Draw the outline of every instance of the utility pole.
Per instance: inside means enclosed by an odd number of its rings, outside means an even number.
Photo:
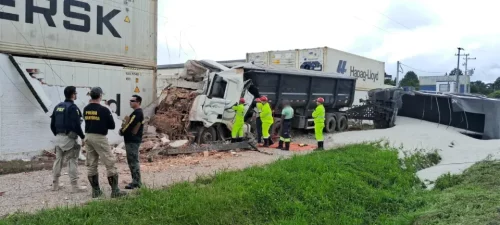
[[[403,70],[402,70],[400,61],[397,61],[397,68],[396,83],[396,87],[400,87],[399,82],[400,84],[399,75],[400,72],[403,73]]]
[[[465,63],[463,64],[465,67],[465,71],[464,75],[469,75],[467,74],[468,72],[467,68],[468,70],[467,63],[468,65],[468,60],[476,60],[476,57],[472,58],[467,57],[469,56],[469,54],[465,54],[465,59],[464,57]]]
[[[455,73],[456,77],[455,93],[459,93],[460,92],[459,87],[460,89],[459,78],[459,72],[460,60],[460,56],[463,56],[461,55],[460,55],[460,51],[465,49],[460,47],[456,48],[458,49],[458,54],[456,54],[457,58],[457,65]]]

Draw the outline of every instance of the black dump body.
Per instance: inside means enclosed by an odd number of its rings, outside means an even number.
[[[407,93],[402,90],[404,89],[393,87],[395,88],[379,89],[373,89],[368,92],[368,99],[362,101],[363,105],[350,109],[347,112],[349,119],[372,120],[374,123],[375,128],[380,129],[389,128],[395,126],[395,122],[398,111],[402,106],[402,96]]]
[[[267,96],[273,110],[275,110],[275,116],[279,116],[281,107],[280,103],[284,100],[289,100],[296,114],[309,117],[316,106],[315,99],[322,96],[325,100],[324,104],[326,112],[332,112],[337,111],[341,108],[351,106],[353,102],[354,98],[356,79],[345,76],[334,74],[304,70],[275,68],[252,65],[243,67],[245,71],[244,76],[244,80],[251,80],[252,84],[248,90],[254,97]],[[253,107],[255,103],[250,106]]]

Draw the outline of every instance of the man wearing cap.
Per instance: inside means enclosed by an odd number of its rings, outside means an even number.
[[[281,117],[280,136],[279,144],[277,148],[277,149],[281,149],[287,151],[291,150],[290,149],[291,135],[291,127],[292,119],[294,115],[294,111],[290,104],[291,103],[287,100],[283,100],[282,105],[283,105],[283,109],[281,113]]]
[[[315,109],[312,114],[314,121],[315,136],[318,145],[316,150],[322,150],[324,149],[323,142],[324,141],[323,134],[323,130],[325,126],[325,109],[323,105],[324,101],[325,100],[321,97],[320,97],[316,99],[317,106]]]
[[[244,136],[244,132],[243,128],[244,124],[244,116],[245,116],[244,112],[245,108],[244,109],[245,100],[244,98],[240,98],[239,103],[235,104],[232,108],[235,112],[235,117],[231,133],[232,137],[232,143],[237,142],[241,142]]]
[[[84,109],[84,114],[86,138],[85,142],[87,146],[87,159],[86,163],[87,167],[89,181],[92,187],[92,197],[96,198],[102,195],[99,183],[98,170],[98,164],[99,158],[105,166],[107,171],[107,179],[112,191],[111,196],[112,198],[124,196],[126,193],[121,191],[118,186],[118,173],[116,165],[116,158],[112,152],[106,136],[109,130],[115,129],[115,123],[112,114],[108,108],[103,106],[100,104],[103,92],[100,87],[95,87],[91,89],[90,94],[91,99],[88,105]]]
[[[268,104],[268,99],[265,95],[261,97],[262,107],[261,113],[260,115],[262,123],[262,134],[264,142],[264,147],[268,147],[273,144],[272,138],[271,137],[269,133],[271,127],[274,121],[271,108],[269,102]]]
[[[78,158],[80,154],[81,146],[76,142],[79,136],[83,141],[85,137],[81,127],[81,112],[78,107],[74,102],[77,98],[76,86],[69,86],[64,89],[65,101],[58,104],[54,109],[51,118],[51,130],[56,137],[56,144],[55,148],[56,152],[56,159],[53,165],[53,190],[55,191],[59,190],[59,179],[65,158],[68,161],[69,175],[72,188],[72,192],[80,192],[84,189],[80,189],[77,184],[78,178],[78,173],[77,169],[78,163]]]

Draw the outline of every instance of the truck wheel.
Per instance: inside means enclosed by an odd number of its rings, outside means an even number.
[[[348,121],[346,116],[341,116],[339,120],[337,122],[337,128],[336,130],[340,132],[342,132],[346,130],[347,130],[348,126]]]
[[[374,125],[375,129],[384,129],[389,128],[389,122],[385,120],[374,120]]]
[[[333,117],[328,117],[325,122],[325,128],[324,128],[327,134],[328,133],[333,133],[335,130],[337,126],[337,123],[335,117],[331,116]]]
[[[216,131],[214,127],[204,128],[206,127],[201,127],[199,130],[197,137],[197,143],[200,144],[204,144],[215,141],[217,140],[217,136]]]

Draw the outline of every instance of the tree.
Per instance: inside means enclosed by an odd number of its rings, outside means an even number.
[[[487,95],[490,93],[488,85],[481,81],[474,81],[470,83],[470,92],[473,93]]]
[[[412,71],[408,71],[400,82],[400,86],[408,86],[415,87],[416,90],[419,90],[419,85],[420,87],[419,80],[417,74]]]
[[[494,90],[492,91],[499,90],[500,90],[500,77],[499,77],[492,83],[492,87],[490,87]]]
[[[396,78],[393,80],[389,79],[385,79],[384,82],[384,84],[389,85],[396,86]]]
[[[489,98],[495,98],[500,99],[500,89],[499,91],[495,91],[489,94],[488,95]]]
[[[449,74],[449,76],[456,76],[456,72],[457,68],[454,68]],[[459,73],[458,72],[459,76],[464,75],[462,71],[463,70],[458,69]]]

